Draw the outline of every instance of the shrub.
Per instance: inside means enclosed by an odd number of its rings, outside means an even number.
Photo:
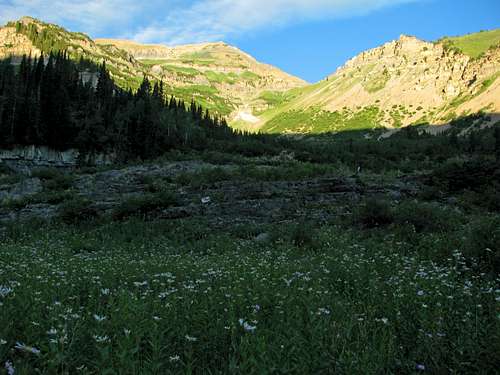
[[[66,190],[72,187],[73,179],[70,175],[66,175],[55,169],[44,168],[33,171],[32,176],[40,178],[43,182],[44,188],[50,190]]]
[[[145,216],[151,212],[167,208],[176,205],[178,202],[176,195],[169,191],[162,191],[162,192],[129,198],[121,202],[121,204],[114,210],[112,215],[114,220],[123,220],[135,216]]]
[[[309,222],[302,221],[295,225],[291,233],[291,240],[294,245],[301,248],[312,248],[316,247],[315,230],[312,224]]]
[[[474,263],[474,260],[477,261],[477,266],[483,271],[491,271],[497,274],[500,274],[500,216],[479,219],[471,225],[469,237],[464,250],[464,254],[470,263]]]
[[[24,208],[33,202],[31,197],[21,197],[23,198],[8,199],[4,199],[4,200],[0,202],[0,207],[5,209],[12,210],[20,210]]]
[[[366,228],[372,228],[389,225],[394,221],[394,216],[389,202],[376,198],[368,198],[353,211],[353,220],[355,224],[358,224]]]
[[[76,224],[94,219],[98,216],[97,210],[91,207],[91,203],[89,200],[82,198],[76,198],[66,202],[62,204],[59,210],[59,219],[68,224]]]
[[[479,158],[469,160],[452,160],[445,163],[442,167],[435,170],[432,174],[429,181],[430,185],[437,186],[449,192],[457,192],[465,189],[474,190],[481,189],[483,186],[495,183],[500,184],[500,170],[497,164],[492,161]]]
[[[451,229],[456,221],[453,214],[448,210],[442,208],[434,204],[424,203],[415,201],[403,202],[393,210],[394,222],[399,225],[411,225],[415,230],[418,233],[426,231],[445,231]]]

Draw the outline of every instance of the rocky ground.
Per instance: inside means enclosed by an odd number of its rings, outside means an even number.
[[[350,176],[340,173],[323,173],[317,176],[286,180],[282,178],[248,179],[237,173],[243,167],[235,165],[219,165],[198,161],[181,161],[155,164],[114,168],[97,172],[78,172],[52,175],[45,173],[35,173],[29,177],[14,175],[0,177],[0,223],[36,218],[49,219],[56,218],[67,201],[81,198],[89,201],[89,206],[100,215],[110,214],[119,206],[131,198],[144,197],[161,190],[168,190],[174,194],[177,202],[172,206],[155,210],[154,218],[171,219],[202,216],[215,226],[242,223],[283,222],[303,218],[320,222],[326,222],[338,215],[345,215],[351,204],[365,197],[383,195],[398,199],[415,195],[418,189],[417,183],[410,178],[393,179],[389,182],[363,175]],[[273,171],[274,166],[260,165],[257,170]],[[218,176],[213,172],[222,173],[223,177]],[[211,179],[206,177],[212,170]]]

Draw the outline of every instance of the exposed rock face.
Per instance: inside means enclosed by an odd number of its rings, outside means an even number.
[[[429,43],[410,36],[402,35],[399,39],[362,53],[350,60],[332,75],[286,104],[284,111],[309,109],[313,107],[332,112],[348,109],[355,112],[365,107],[373,106],[380,110],[379,124],[389,127],[408,125],[420,121],[435,124],[445,123],[455,116],[477,113],[482,110],[489,113],[500,113],[500,67],[500,46],[490,49],[483,57],[475,59],[454,50],[448,49],[440,43]]]
[[[43,146],[29,146],[27,147],[17,148],[10,150],[0,150],[0,162],[4,163],[11,168],[21,173],[30,175],[32,168],[43,167],[70,168],[76,167],[81,162],[94,165],[110,165],[114,160],[114,156],[101,154],[93,155],[81,155],[79,151],[74,149],[63,151],[56,151]]]
[[[0,60],[12,56],[17,56],[30,55],[30,54],[34,57],[40,55],[40,50],[33,46],[30,40],[26,36],[16,33],[15,28],[7,27],[3,28],[0,28]]]
[[[34,25],[40,34],[43,30],[48,30],[51,37],[56,39],[65,45],[65,50],[72,56],[76,58],[82,56],[99,64],[105,61],[108,67],[115,71],[119,71],[119,75],[114,75],[113,71],[110,72],[111,76],[120,84],[124,85],[126,80],[134,81],[145,74],[146,69],[137,61],[133,57],[122,50],[113,46],[102,46],[97,44],[85,34],[68,31],[56,25],[46,23],[30,17],[23,17],[18,22],[25,25]],[[40,56],[41,52],[26,35],[17,32],[15,26],[9,26],[0,27],[0,59],[13,56],[17,61],[24,55],[35,57]],[[83,75],[84,80],[91,80],[93,85],[95,78],[89,74]]]
[[[348,62],[329,78],[330,89],[341,93],[325,100],[325,109],[336,110],[345,106],[349,108],[378,104],[382,109],[389,109],[395,105],[421,107],[421,110],[405,118],[405,123],[412,123],[422,116],[425,110],[439,111],[443,106],[461,95],[471,95],[479,91],[484,80],[500,71],[500,49],[490,51],[484,58],[474,60],[463,54],[451,50],[447,50],[440,44],[429,43],[410,36],[401,36],[400,39],[386,44],[381,47],[364,52]],[[492,110],[500,110],[499,96],[491,96]]]

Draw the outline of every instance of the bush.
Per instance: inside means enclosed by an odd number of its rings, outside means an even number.
[[[112,215],[114,220],[123,220],[135,216],[145,216],[152,212],[174,206],[178,203],[176,195],[169,191],[162,191],[162,192],[135,197],[130,198],[125,200],[114,210]]]
[[[68,224],[76,224],[94,219],[98,216],[97,210],[91,207],[91,203],[89,200],[82,198],[76,198],[66,202],[60,207],[59,212],[59,219]]]
[[[353,213],[353,220],[355,224],[358,224],[366,228],[372,228],[389,225],[394,222],[394,216],[389,202],[376,198],[369,198],[356,208]]]
[[[433,186],[437,186],[448,192],[455,192],[467,189],[477,191],[487,185],[494,184],[500,184],[500,169],[498,164],[493,161],[480,158],[476,158],[471,160],[453,160],[449,161],[433,172],[429,180],[429,184]]]
[[[414,201],[407,202],[403,202],[393,210],[394,222],[399,225],[411,225],[415,230],[418,233],[426,231],[446,231],[452,228],[456,222],[453,213],[434,204],[425,203]]]
[[[50,190],[66,190],[72,187],[73,179],[70,175],[66,175],[55,169],[44,168],[33,171],[32,176],[40,178],[43,182],[44,188]]]
[[[302,221],[295,225],[291,233],[291,240],[294,245],[301,248],[312,248],[316,247],[315,233],[315,229],[311,223]]]
[[[500,272],[500,217],[490,217],[481,219],[472,224],[464,252],[465,257],[473,264],[477,260],[477,265],[481,271],[487,271],[499,274]]]

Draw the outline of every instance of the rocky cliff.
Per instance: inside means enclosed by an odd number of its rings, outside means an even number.
[[[42,146],[30,146],[26,147],[15,148],[10,150],[0,149],[0,162],[6,165],[17,172],[29,175],[34,168],[48,167],[63,168],[72,168],[81,163],[99,166],[112,164],[115,158],[114,155],[94,154],[89,154],[83,155],[78,150],[72,149],[65,151],[58,151]]]
[[[482,111],[494,114],[500,112],[500,63],[500,46],[493,47],[477,58],[473,58],[455,49],[451,49],[441,43],[429,43],[410,36],[402,35],[399,39],[362,53],[350,60],[325,80],[304,91],[278,109],[261,117],[261,124],[266,130],[266,122],[274,122],[275,126],[281,125],[276,118],[286,113],[310,111],[312,109],[335,113],[349,117],[369,108],[374,117],[373,122],[390,128],[425,122],[433,124],[445,123],[459,116],[471,114]],[[310,127],[304,126],[305,130],[310,131]],[[287,131],[295,131],[288,127]]]

